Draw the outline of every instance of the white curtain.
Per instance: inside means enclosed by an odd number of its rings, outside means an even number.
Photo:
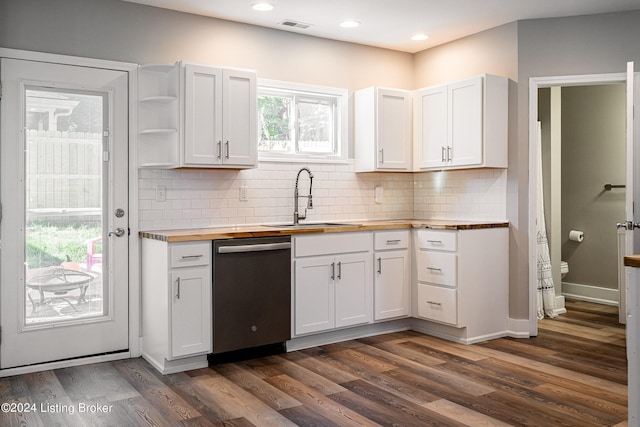
[[[542,176],[541,133],[541,123],[538,121],[537,168],[537,318],[542,319],[545,315],[548,317],[556,317],[555,307],[555,292],[550,259],[548,241],[546,233],[546,225],[544,213],[543,180]]]

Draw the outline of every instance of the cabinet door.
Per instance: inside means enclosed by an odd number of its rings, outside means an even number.
[[[374,303],[375,307],[374,316],[375,320],[380,320],[409,315],[409,300],[410,284],[409,255],[408,250],[397,250],[399,251],[381,252],[376,253],[375,260],[375,288]]]
[[[193,166],[204,165],[216,165],[222,163],[223,137],[222,128],[223,124],[222,115],[223,98],[222,93],[222,70],[220,69],[192,64],[185,64],[184,131],[184,164]]]
[[[448,86],[449,98],[449,129],[448,136],[451,149],[450,158],[450,166],[469,166],[482,164],[483,142],[483,133],[482,122],[483,118],[482,107],[482,77],[478,76],[464,81],[453,83]]]
[[[386,89],[377,89],[377,134],[378,150],[377,165],[378,169],[410,170],[411,165],[412,138],[411,133],[411,105],[408,93]]]
[[[335,285],[335,326],[340,327],[349,326],[371,322],[372,318],[372,301],[371,282],[370,253],[359,253],[348,255],[341,255],[336,258]]]
[[[414,142],[415,146],[414,161],[416,170],[434,168],[440,168],[446,165],[448,141],[448,99],[447,86],[443,85],[420,90],[415,94],[414,103],[415,116],[414,121]]]
[[[256,76],[254,72],[224,69],[223,74],[223,133],[223,163],[228,165],[255,166],[257,159],[257,107]]]
[[[298,335],[326,330],[334,328],[335,323],[334,286],[335,268],[334,257],[330,256],[314,257],[305,259],[295,260],[294,278],[295,306],[295,334]]]
[[[212,310],[210,269],[205,267],[171,271],[171,354],[173,358],[201,353],[210,353],[212,349],[212,323],[211,310]]]

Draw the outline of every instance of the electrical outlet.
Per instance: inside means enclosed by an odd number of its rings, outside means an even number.
[[[155,187],[156,193],[156,201],[161,202],[166,201],[166,186],[159,185]]]
[[[242,201],[248,201],[248,187],[245,185],[241,186],[240,185],[239,194],[239,200]]]
[[[384,198],[383,187],[381,186],[376,186],[374,190],[374,202],[380,204],[384,202]]]

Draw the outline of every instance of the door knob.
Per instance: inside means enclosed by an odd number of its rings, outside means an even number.
[[[112,236],[114,235],[117,237],[121,237],[125,234],[125,230],[123,228],[119,227],[113,231],[108,233],[108,236]]]
[[[627,230],[632,230],[636,228],[640,228],[640,223],[636,223],[632,221],[626,221],[622,223],[617,223],[616,226],[618,229],[623,228]]]

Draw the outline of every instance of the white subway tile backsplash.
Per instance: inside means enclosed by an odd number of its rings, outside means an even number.
[[[314,173],[313,188],[314,209],[308,211],[308,221],[370,220],[415,218],[424,219],[478,219],[501,220],[506,218],[506,170],[483,170],[412,173],[375,173],[355,174],[353,164],[314,164],[308,166]],[[210,227],[238,224],[273,224],[291,221],[293,210],[293,191],[297,172],[302,165],[298,163],[270,163],[260,163],[258,168],[250,170],[139,170],[139,201],[140,217],[139,226],[141,230]],[[384,203],[375,203],[373,189],[378,186],[384,187]],[[166,186],[166,201],[156,201],[156,189],[158,185]],[[306,195],[308,191],[308,178],[304,173],[300,179],[300,195]],[[247,186],[248,201],[239,201],[240,186]],[[301,210],[306,205],[306,198],[299,201]]]

